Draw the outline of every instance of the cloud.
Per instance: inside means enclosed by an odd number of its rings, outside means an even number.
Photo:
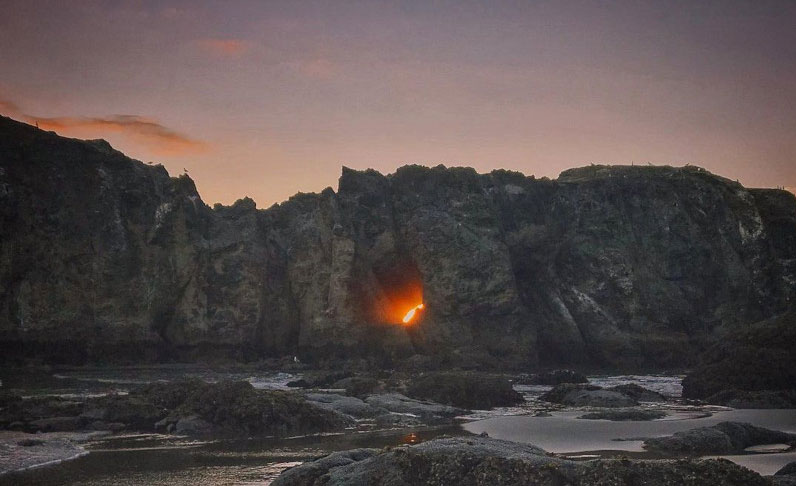
[[[151,119],[133,115],[118,115],[107,117],[34,117],[25,115],[28,122],[37,124],[41,129],[52,130],[66,135],[103,136],[109,132],[118,133],[145,147],[154,154],[161,155],[185,155],[204,152],[209,148],[205,143],[188,137],[172,130]]]
[[[16,104],[6,100],[0,99],[0,114],[10,115],[15,114],[20,114],[20,109]]]
[[[104,138],[110,133],[116,133],[126,138],[155,155],[179,156],[206,152],[209,148],[207,143],[194,139],[175,131],[159,123],[153,119],[135,115],[116,115],[105,117],[39,117],[25,113],[16,103],[0,98],[0,114],[9,115],[34,125],[42,129],[55,131],[62,135],[80,138]]]
[[[196,45],[204,52],[217,57],[228,58],[238,58],[247,52],[250,46],[248,42],[238,39],[228,39],[209,38],[196,40]]]

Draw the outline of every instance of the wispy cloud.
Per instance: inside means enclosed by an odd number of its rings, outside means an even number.
[[[247,52],[251,45],[246,41],[239,39],[230,39],[208,38],[206,39],[200,39],[196,41],[196,45],[204,52],[217,57],[228,58],[238,58]]]
[[[133,115],[116,115],[107,117],[26,117],[30,122],[35,123],[42,129],[52,130],[64,134],[82,133],[96,133],[100,135],[110,132],[124,135],[158,155],[184,155],[203,152],[208,148],[205,143],[188,137],[172,130],[151,119]]]
[[[20,112],[19,108],[16,104],[6,100],[0,98],[0,113],[3,114],[10,115],[19,114]]]
[[[205,152],[210,148],[206,143],[192,138],[171,129],[150,118],[134,115],[115,115],[104,117],[39,117],[25,113],[16,103],[0,98],[0,113],[11,116],[37,126],[42,129],[55,131],[62,135],[84,138],[94,138],[105,137],[111,133],[120,135],[142,147],[154,155],[165,155],[169,156],[188,155]]]

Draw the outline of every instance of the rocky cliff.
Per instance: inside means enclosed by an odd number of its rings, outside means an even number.
[[[796,198],[786,191],[748,189],[698,168],[593,166],[565,171],[554,181],[506,171],[478,174],[473,169],[406,166],[389,175],[344,169],[336,192],[329,187],[319,194],[300,194],[262,211],[250,199],[212,208],[203,203],[189,177],[170,177],[163,167],[131,160],[102,141],[72,140],[0,117],[0,348],[6,358],[42,356],[54,361],[195,359],[223,354],[245,360],[296,354],[305,360],[370,355],[386,362],[420,353],[452,362],[514,366],[569,363],[632,367],[688,365],[695,351],[740,325],[786,311],[796,291]],[[400,324],[402,314],[422,300],[425,309],[409,326]]]

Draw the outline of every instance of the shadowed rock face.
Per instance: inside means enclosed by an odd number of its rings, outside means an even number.
[[[784,191],[748,189],[694,167],[588,167],[566,171],[556,180],[539,180],[503,170],[481,175],[471,169],[407,166],[390,175],[343,169],[338,191],[299,195],[263,211],[249,199],[211,209],[203,203],[187,175],[172,179],[163,168],[132,161],[102,141],[73,141],[2,117],[0,121],[0,340],[6,356],[45,355],[56,361],[188,359],[218,355],[247,359],[297,354],[304,359],[358,355],[375,356],[386,362],[419,353],[511,366],[576,363],[628,366],[683,365],[718,332],[784,312],[793,296],[796,277],[796,199]],[[425,311],[409,327],[396,324],[418,297],[425,303]]]
[[[683,397],[703,399],[711,403],[743,408],[792,408],[796,403],[796,308],[788,312],[771,319],[752,324],[733,331],[711,346],[702,354],[700,364],[683,379]]]

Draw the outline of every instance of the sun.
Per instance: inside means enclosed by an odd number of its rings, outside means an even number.
[[[424,305],[425,304],[421,303],[416,306],[408,311],[403,318],[402,321],[404,324],[408,324],[414,319],[417,312],[424,309]]]

